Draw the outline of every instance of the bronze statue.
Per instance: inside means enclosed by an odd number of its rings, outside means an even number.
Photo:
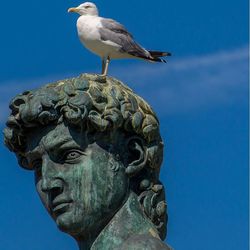
[[[13,99],[10,104],[11,111],[4,134],[7,147],[16,154],[20,167],[35,171],[35,178],[36,188],[43,203],[60,230],[71,235],[77,242],[80,249],[101,249],[105,250],[120,249],[126,250],[147,249],[171,249],[161,241],[166,237],[166,228],[167,218],[164,188],[159,179],[159,173],[163,155],[163,144],[159,131],[159,123],[155,114],[147,103],[119,81],[112,78],[104,78],[97,75],[84,74],[79,77],[53,83],[32,91],[27,91]]]

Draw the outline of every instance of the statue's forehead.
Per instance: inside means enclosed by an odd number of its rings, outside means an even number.
[[[67,126],[66,127],[64,123],[62,123],[55,126],[48,126],[41,129],[37,129],[33,131],[32,132],[27,138],[27,151],[31,151],[41,147],[47,150],[54,149],[55,149],[65,143],[72,141],[79,144],[86,144],[87,142],[83,141],[85,137],[76,130]]]
[[[57,127],[52,127],[46,131],[43,132],[45,132],[42,138],[41,139],[41,143],[45,144],[45,145],[49,144],[53,144],[57,142],[58,141],[64,141],[65,139],[69,140],[68,139],[72,138],[72,137],[69,131],[69,128],[67,127],[62,123],[56,126]]]

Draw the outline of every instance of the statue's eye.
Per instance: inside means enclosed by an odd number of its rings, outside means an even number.
[[[64,159],[66,162],[70,162],[76,160],[80,158],[82,154],[80,151],[76,150],[74,150],[67,152],[66,154],[65,152]]]

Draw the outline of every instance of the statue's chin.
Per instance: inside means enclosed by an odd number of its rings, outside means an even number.
[[[69,213],[71,212],[65,212],[65,213],[58,216],[55,220],[56,223],[58,227],[61,231],[66,233],[72,235],[72,236],[80,234],[83,230],[83,223],[78,222],[77,218],[71,217],[73,216]]]
[[[85,217],[77,216],[71,211],[70,212],[66,212],[62,214],[55,219],[55,221],[58,227],[61,231],[70,235],[75,238],[83,238],[87,239],[89,235],[93,235],[90,233],[95,231],[95,226],[93,226],[93,222],[92,224],[93,218],[89,217],[87,220],[88,216]]]

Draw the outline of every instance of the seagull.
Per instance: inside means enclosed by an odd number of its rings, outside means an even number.
[[[97,8],[95,4],[91,2],[85,2],[77,7],[69,8],[67,12],[74,12],[79,14],[80,16],[77,21],[77,30],[79,38],[82,44],[88,49],[95,54],[101,57],[102,63],[102,76],[106,76],[108,72],[108,67],[111,59],[132,58],[137,58],[146,60],[152,62],[162,62],[166,63],[166,60],[160,58],[163,57],[172,55],[168,52],[155,51],[147,50],[140,45],[134,41],[132,34],[128,32],[124,26],[116,21],[112,19],[100,17]]]

